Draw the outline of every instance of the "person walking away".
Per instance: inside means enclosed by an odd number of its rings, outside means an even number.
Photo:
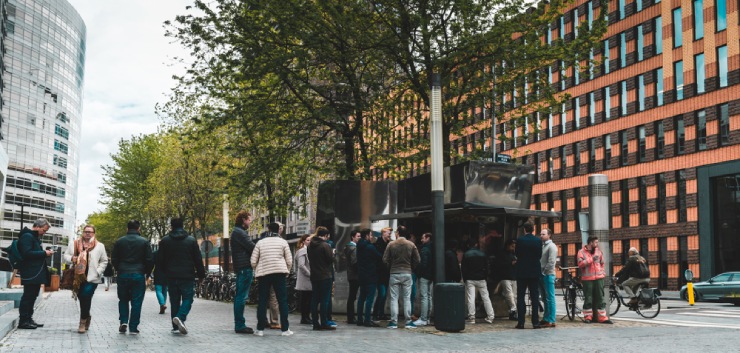
[[[109,261],[103,273],[104,282],[106,286],[104,291],[109,291],[110,286],[112,283],[114,272],[112,263]]]
[[[149,241],[140,235],[140,221],[132,220],[127,223],[127,234],[117,240],[114,245],[111,258],[114,268],[118,272],[117,287],[117,293],[119,300],[119,333],[129,333],[135,335],[139,334],[139,329],[141,310],[146,288],[145,275],[151,272],[153,264],[153,254]]]
[[[479,240],[470,238],[469,249],[464,253],[461,265],[462,271],[462,276],[465,284],[468,312],[467,322],[470,324],[476,324],[476,292],[480,294],[486,313],[485,321],[490,324],[494,321],[495,317],[487,285],[488,269],[489,268],[487,255],[480,249]]]
[[[636,248],[632,247],[628,250],[629,258],[626,265],[614,275],[617,279],[617,284],[621,284],[630,300],[627,306],[636,306],[638,303],[637,293],[640,285],[643,284],[649,285],[650,281],[650,274],[649,267],[645,258],[641,256]]]
[[[605,275],[603,254],[599,248],[599,241],[597,237],[592,236],[587,239],[587,244],[577,253],[577,263],[581,273],[581,281],[583,286],[584,298],[583,310],[584,322],[589,323],[593,322],[593,311],[595,307],[597,311],[597,320],[599,323],[612,324],[611,320],[607,317],[606,306],[604,300],[604,279]]]
[[[355,315],[355,308],[359,285],[357,269],[357,260],[356,245],[360,238],[360,230],[355,230],[351,232],[350,241],[345,245],[344,252],[347,269],[347,277],[349,284],[349,292],[346,305],[347,321],[348,324],[356,324]]]
[[[251,264],[251,256],[255,246],[254,242],[249,238],[247,231],[252,221],[251,214],[243,209],[237,214],[234,227],[231,233],[231,252],[233,267],[236,274],[236,292],[233,305],[234,319],[234,327],[235,333],[242,334],[254,334],[253,329],[247,326],[244,314],[245,306],[253,279],[253,270]]]
[[[40,238],[49,230],[50,226],[49,222],[44,218],[38,218],[33,224],[31,229],[24,227],[19,234],[17,244],[19,253],[23,259],[18,267],[23,287],[23,292],[19,307],[19,318],[18,329],[34,329],[45,326],[43,324],[33,321],[34,305],[40,291],[41,284],[47,284],[47,273],[46,258],[53,254],[53,250],[43,250]]]
[[[271,222],[268,226],[268,234],[256,244],[251,257],[251,264],[259,284],[259,300],[257,312],[258,323],[255,335],[264,336],[264,330],[267,325],[267,318],[266,307],[270,289],[274,290],[278,302],[281,328],[283,336],[289,336],[294,333],[289,329],[286,279],[292,267],[293,259],[287,242],[279,236],[279,225]]]
[[[307,253],[307,245],[310,240],[309,234],[304,234],[299,240],[296,247],[297,249],[295,256],[296,280],[296,284],[295,288],[298,292],[300,296],[300,301],[301,319],[300,324],[312,324],[311,315],[312,288],[310,276],[310,266]]]
[[[109,266],[109,260],[103,243],[97,241],[95,237],[95,227],[88,223],[83,229],[82,237],[73,241],[67,248],[65,255],[65,261],[73,264],[75,271],[72,292],[73,299],[79,299],[80,309],[80,316],[78,332],[83,333],[90,329],[91,317],[90,312],[92,299],[98,284],[102,283],[102,280],[105,269]]]
[[[420,255],[415,245],[404,237],[406,234],[399,232],[396,239],[389,243],[383,255],[383,261],[390,270],[390,278],[389,285],[391,301],[391,318],[386,328],[393,329],[397,328],[398,314],[399,309],[398,305],[399,291],[404,304],[404,317],[406,321],[405,328],[410,329],[417,328],[411,318],[411,305],[410,300],[411,296],[412,278],[411,273],[416,268],[420,261]]]
[[[317,229],[308,246],[307,253],[310,265],[310,275],[312,286],[312,300],[311,304],[313,325],[313,330],[335,330],[336,328],[330,325],[328,316],[329,306],[329,301],[331,300],[332,280],[333,252],[327,241],[330,237],[330,233],[327,228],[320,226]]]
[[[168,282],[165,274],[162,270],[160,266],[155,266],[152,273],[156,296],[158,301],[159,307],[159,314],[164,314],[166,310],[167,306],[166,305],[168,289],[167,282]],[[155,263],[161,263],[161,259],[159,259],[159,250],[153,252],[154,255]]]
[[[497,258],[497,272],[500,277],[499,287],[504,298],[509,307],[509,320],[517,321],[516,285],[515,274],[514,272],[516,261],[515,251],[516,247],[516,239],[510,239],[505,242],[503,253],[502,251]]]
[[[371,318],[378,278],[377,264],[382,259],[382,255],[372,243],[376,239],[370,229],[363,229],[360,233],[360,239],[357,244],[357,249],[358,281],[360,286],[360,290],[357,305],[357,325],[368,327],[380,327]]]
[[[516,257],[515,272],[517,283],[517,301],[518,323],[515,328],[520,329],[524,328],[526,308],[526,293],[528,289],[530,297],[533,306],[532,311],[532,324],[534,329],[538,329],[541,327],[539,323],[539,312],[537,303],[539,303],[539,282],[541,275],[541,270],[540,261],[542,254],[542,241],[533,235],[534,227],[531,222],[525,222],[523,226],[525,234],[517,239],[515,254]]]
[[[382,258],[378,261],[377,269],[378,273],[377,288],[377,295],[374,306],[373,315],[373,320],[387,320],[391,318],[385,314],[388,286],[389,286],[390,274],[388,267],[383,263]],[[391,240],[391,236],[392,228],[387,227],[382,229],[380,238],[375,241],[374,244],[379,253],[383,254]]]
[[[432,293],[434,277],[434,262],[432,238],[432,233],[424,233],[421,237],[420,263],[415,270],[419,279],[420,311],[420,318],[413,323],[417,326],[425,326],[429,324],[432,305]]]
[[[540,323],[541,327],[548,328],[555,327],[556,310],[555,295],[555,269],[558,251],[557,246],[552,240],[552,234],[551,230],[545,228],[540,231],[540,238],[542,242],[542,253],[540,261],[542,276],[541,284],[543,291],[542,295],[544,303],[544,308],[543,319]]]
[[[161,267],[168,281],[167,285],[170,298],[172,333],[188,334],[188,330],[185,324],[194,300],[195,282],[196,277],[201,281],[205,276],[205,269],[198,244],[195,238],[187,233],[183,227],[183,220],[179,218],[174,218],[170,220],[171,231],[159,242],[160,262],[156,265]]]

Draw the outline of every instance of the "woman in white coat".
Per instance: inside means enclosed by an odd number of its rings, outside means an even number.
[[[306,245],[310,242],[309,235],[305,234],[300,239],[297,244],[297,251],[295,255],[296,265],[293,267],[297,269],[296,285],[295,289],[300,293],[301,324],[312,324],[310,316],[310,306],[312,294],[312,285],[310,279],[310,268],[307,255],[307,249]]]
[[[84,227],[82,237],[76,240],[68,246],[65,255],[65,261],[72,263],[74,267],[73,298],[79,299],[80,309],[79,333],[84,333],[89,329],[91,320],[90,310],[92,298],[94,294],[98,284],[102,283],[102,276],[109,260],[103,243],[99,242],[95,239],[95,227],[89,224]]]

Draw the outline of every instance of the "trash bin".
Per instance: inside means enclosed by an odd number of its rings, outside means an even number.
[[[465,320],[467,316],[465,301],[465,293],[464,286],[460,283],[439,283],[434,286],[433,301],[434,304],[435,328],[441,331],[454,332],[465,330]]]

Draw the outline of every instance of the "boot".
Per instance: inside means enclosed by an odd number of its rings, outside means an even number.
[[[85,333],[86,331],[86,324],[87,320],[85,319],[81,319],[79,323],[78,333]]]
[[[88,330],[89,330],[90,325],[91,321],[91,316],[87,316],[89,317],[85,320],[85,329]]]

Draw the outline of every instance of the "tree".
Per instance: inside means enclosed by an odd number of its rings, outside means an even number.
[[[108,211],[100,211],[89,214],[85,223],[94,225],[96,232],[95,236],[96,240],[102,242],[109,254],[113,247],[113,245],[118,238],[126,234],[127,229],[127,220],[118,218],[113,215]]]

